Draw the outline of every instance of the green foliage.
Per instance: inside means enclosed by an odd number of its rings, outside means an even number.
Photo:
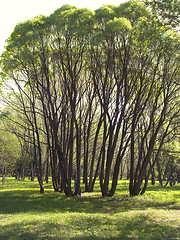
[[[21,23],[17,24],[13,32],[8,40],[9,46],[8,44],[7,49],[12,50],[10,49],[16,48],[14,49],[19,49],[26,46],[31,45],[32,47],[34,43],[38,40],[38,35],[41,33],[42,34],[44,27],[45,16],[38,16],[34,18]]]
[[[180,36],[176,31],[170,30],[168,30],[164,32],[161,36],[163,47],[164,51],[167,51],[169,54],[175,51],[179,52],[180,48]]]
[[[37,56],[33,53],[38,45],[38,43],[39,37],[43,35],[45,31],[45,17],[43,16],[38,16],[34,18],[24,22],[17,24],[14,30],[11,35],[7,41],[8,45],[7,44],[6,51],[2,54],[1,59],[2,63],[3,61],[2,67],[6,73],[11,73],[16,69],[22,70],[22,62],[23,60],[25,66],[28,61],[30,63],[33,57],[37,62]]]
[[[115,17],[115,13],[114,9],[116,8],[114,8],[110,5],[103,5],[103,6],[96,10],[95,13],[95,19],[99,22],[104,22],[102,21],[107,22],[109,20],[114,18]]]
[[[93,27],[93,23],[92,19],[94,14],[94,12],[85,8],[83,9],[77,9],[76,7],[72,7],[68,5],[66,5],[62,7],[54,12],[49,18],[51,23],[63,34],[68,33],[68,32],[74,35],[74,34],[86,36],[88,33],[92,31]]]
[[[169,26],[175,28],[179,26],[180,22],[180,4],[179,0],[144,0],[145,4],[153,9],[152,10],[152,11],[154,14],[164,25]]]
[[[60,8],[54,11],[55,12],[51,15],[60,16],[61,16],[62,13],[68,11],[75,9],[77,9],[77,7],[69,5],[70,4],[65,4],[67,5],[64,5]]]
[[[2,126],[2,122],[0,126],[1,127],[0,132],[0,170],[1,176],[3,175],[4,177],[14,172],[16,165],[17,162],[20,156],[20,148],[19,143],[16,137],[12,134],[6,131],[5,127]],[[8,122],[4,123],[7,124],[7,123]]]
[[[128,19],[124,18],[116,18],[116,17],[112,20],[110,20],[107,24],[107,32],[112,32],[110,31],[122,34],[128,34],[128,33],[132,28],[131,23]]]
[[[130,20],[133,26],[134,24],[135,26],[136,20],[137,22],[139,18],[145,17],[149,19],[151,18],[151,14],[149,10],[146,8],[144,4],[139,1],[134,0],[130,0],[130,1],[120,4],[120,5],[116,10],[116,14],[120,17],[124,17]]]

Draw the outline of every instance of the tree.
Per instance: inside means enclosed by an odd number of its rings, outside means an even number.
[[[5,67],[7,74],[10,74],[19,91],[18,99],[22,110],[27,122],[31,126],[31,130],[33,133],[34,150],[35,158],[37,162],[36,166],[38,174],[38,179],[40,186],[40,192],[44,192],[43,180],[42,171],[42,156],[40,138],[40,130],[38,124],[38,116],[36,91],[35,86],[36,86],[34,81],[36,74],[39,69],[38,64],[39,64],[37,56],[35,54],[36,50],[35,48],[36,40],[34,36],[31,31],[35,25],[39,30],[43,17],[40,17],[33,20],[22,23],[16,26],[14,31],[9,39],[9,44],[6,53],[3,57],[6,59],[6,63]],[[21,83],[24,83],[26,87],[25,90]],[[37,155],[35,154],[37,149]]]
[[[172,129],[173,123],[179,116],[179,108],[175,107],[179,105],[179,99],[178,95],[179,87],[176,81],[172,81],[180,76],[179,75],[177,59],[178,47],[176,44],[179,37],[175,34],[173,39],[172,34],[169,40],[167,37],[165,40],[162,34],[165,29],[158,26],[153,24],[154,27],[155,39],[152,34],[150,42],[146,36],[146,42],[155,45],[148,49],[153,51],[149,53],[148,58],[145,52],[145,60],[143,60],[143,64],[148,60],[148,67],[142,68],[141,66],[140,79],[140,84],[138,92],[135,96],[136,102],[135,100],[131,134],[131,165],[130,188],[130,195],[137,195],[140,191],[142,195],[145,191],[150,173],[157,160],[160,151],[163,145],[164,140]],[[144,46],[142,40],[141,43],[145,50],[148,45]],[[143,179],[145,180],[144,188],[142,185]],[[155,147],[157,150],[153,155],[153,152]],[[135,158],[137,158],[137,163],[135,162]],[[139,49],[143,49],[141,45]],[[141,56],[143,56],[143,52],[141,52]],[[146,28],[146,35],[148,32]],[[170,48],[172,52],[170,53]]]

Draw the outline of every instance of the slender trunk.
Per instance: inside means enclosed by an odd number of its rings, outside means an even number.
[[[1,167],[2,173],[2,185],[6,184],[5,183],[5,179],[6,175],[5,173],[6,171],[4,166]]]
[[[93,189],[93,184],[94,186],[93,181],[95,181],[91,179],[93,179],[93,172],[95,160],[96,151],[97,147],[98,138],[102,124],[102,117],[101,116],[97,127],[97,128],[95,137],[93,146],[92,159],[91,158],[90,174],[88,188],[87,190],[91,192]],[[98,160],[98,162],[94,178],[96,179],[98,170],[99,168],[100,160]]]
[[[127,139],[125,144],[124,145],[124,141],[126,134],[127,129],[126,128],[126,124],[124,121],[123,128],[121,139],[121,143],[120,145],[118,154],[116,160],[115,167],[114,167],[112,183],[111,190],[109,192],[109,196],[113,196],[115,192],[118,180],[120,165],[122,164],[122,160],[123,158],[129,143],[130,139],[130,137]]]
[[[78,126],[77,120],[76,122],[76,159],[77,169],[76,167],[77,171],[77,187],[74,194],[77,195],[79,193],[80,189],[80,168],[81,152],[81,130]]]
[[[134,166],[135,162],[134,155],[134,135],[135,127],[133,123],[132,124],[131,139],[131,148],[130,153],[131,151],[130,166],[130,178],[129,189],[130,195],[133,195],[134,193],[134,189],[133,191],[134,185],[133,186],[134,178]]]
[[[161,171],[160,163],[159,162],[159,158],[156,163],[158,174],[158,179],[161,187],[162,186],[163,186],[162,176]]]
[[[108,189],[108,185],[105,186],[104,181],[104,175],[105,161],[106,145],[107,134],[107,130],[106,117],[104,117],[104,128],[103,137],[102,152],[101,170],[100,177],[100,184],[101,188],[102,196],[106,196]]]
[[[155,172],[154,167],[151,172],[151,184],[154,185],[155,185]]]
[[[47,147],[46,158],[46,173],[45,180],[47,184],[49,181],[49,147]]]

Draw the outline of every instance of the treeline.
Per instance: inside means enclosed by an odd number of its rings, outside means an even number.
[[[10,113],[9,117],[13,123],[8,129],[18,137],[21,154],[20,167],[16,169],[18,175],[21,171],[21,176],[27,175],[27,171],[32,180],[37,176],[42,194],[44,190],[43,180],[48,181],[48,176],[52,175],[52,181],[55,191],[64,191],[67,196],[72,196],[79,191],[81,176],[85,187],[85,191],[93,191],[95,181],[99,177],[102,196],[114,196],[118,179],[124,177],[129,178],[129,191],[131,195],[144,194],[150,177],[154,179],[154,174],[158,173],[159,180],[162,184],[164,174],[167,179],[175,181],[179,180],[179,160],[176,153],[172,154],[173,144],[178,142],[179,132],[179,99],[179,36],[177,32],[162,24],[142,3],[135,1],[129,1],[118,6],[106,5],[94,11],[66,5],[58,9],[48,17],[40,16],[17,25],[7,42],[6,50],[1,57],[2,75],[5,83],[10,85],[11,92],[6,99]],[[78,181],[75,193],[72,188],[72,177],[76,173]]]

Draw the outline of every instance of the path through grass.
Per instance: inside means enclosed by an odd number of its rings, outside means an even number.
[[[61,194],[53,192],[51,184],[46,184],[44,195],[39,194],[39,189],[37,181],[33,183],[27,180],[23,181],[17,181],[13,179],[7,179],[5,186],[0,186],[0,240],[35,240],[78,239],[120,239],[125,240],[134,239],[143,240],[180,239],[180,186],[161,188],[158,185],[153,187],[150,186],[144,196],[128,197],[128,185],[126,181],[121,181],[118,187],[118,190],[115,196],[111,198],[102,198],[100,193],[97,187],[95,192],[91,194],[83,193],[81,198],[68,198]]]

